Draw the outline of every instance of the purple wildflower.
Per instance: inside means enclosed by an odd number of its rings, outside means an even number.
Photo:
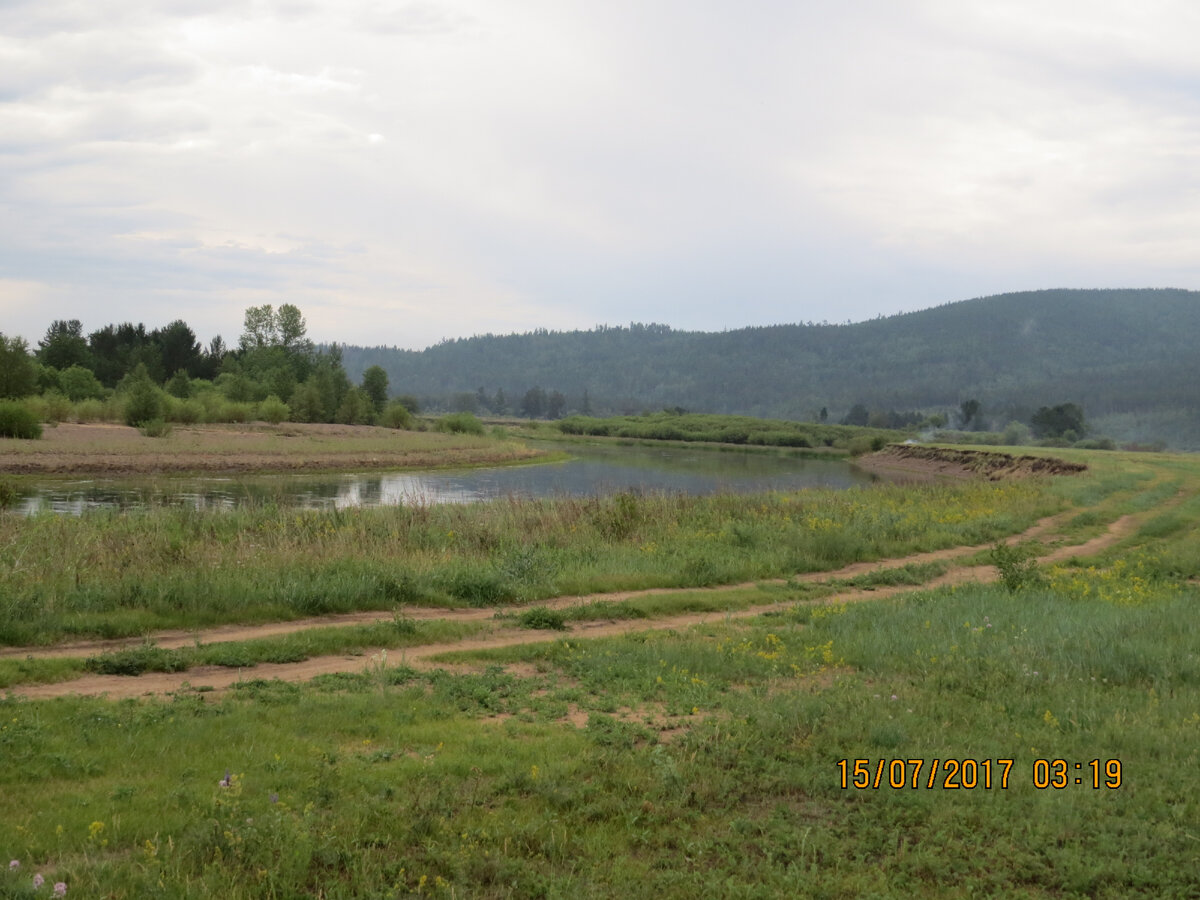
[[[44,883],[45,879],[41,873],[36,873],[33,878],[33,886],[35,890],[40,888]]]
[[[224,778],[219,781],[219,786],[226,788],[231,786],[231,772],[227,769],[225,773]]]
[[[269,795],[269,799],[272,804],[278,803],[279,797],[278,793],[272,793]]]
[[[20,868],[20,862],[16,859],[12,859],[9,864],[9,869],[14,871]]]
[[[62,897],[66,895],[67,891],[67,885],[63,882],[58,882],[54,884],[53,893],[54,897]]]

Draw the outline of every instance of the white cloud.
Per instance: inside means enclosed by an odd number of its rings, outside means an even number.
[[[188,310],[199,333],[236,332],[246,302],[298,302],[320,338],[419,345],[457,334],[640,319],[707,328],[792,320],[861,317],[1007,289],[1122,284],[1198,287],[1200,64],[1191,45],[1200,10],[1182,2],[1069,4],[1064,2],[764,3],[741,9],[711,3],[445,2],[131,2],[119,4],[0,2],[0,270],[0,308],[10,329],[33,337],[66,312],[27,303],[30,291],[90,310],[87,328],[113,320],[167,321]]]

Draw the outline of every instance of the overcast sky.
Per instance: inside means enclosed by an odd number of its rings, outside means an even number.
[[[54,318],[79,318],[88,332],[110,322],[186,320],[206,343],[216,333],[235,343],[247,305],[295,303],[315,339],[421,348],[449,336],[654,321],[701,331],[782,322],[856,320],[1007,291],[1055,287],[1200,287],[1200,5],[1191,0],[799,0],[734,3],[700,0],[420,0],[0,0],[0,331],[37,340]]]

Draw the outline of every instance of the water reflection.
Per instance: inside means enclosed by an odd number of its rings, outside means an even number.
[[[23,486],[16,507],[26,514],[43,511],[77,515],[88,509],[134,509],[166,504],[203,510],[267,504],[304,509],[367,507],[407,504],[468,503],[504,497],[593,496],[625,491],[701,494],[796,489],[816,487],[845,488],[872,482],[874,477],[842,461],[804,459],[759,452],[720,452],[682,448],[600,447],[571,445],[568,450],[575,458],[563,463],[418,473],[383,473],[261,476],[246,478],[216,477],[172,477],[51,481]]]

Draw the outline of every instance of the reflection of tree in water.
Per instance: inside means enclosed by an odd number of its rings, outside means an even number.
[[[372,506],[378,505],[382,502],[383,496],[383,482],[382,478],[373,477],[361,479],[360,495],[364,504]]]

